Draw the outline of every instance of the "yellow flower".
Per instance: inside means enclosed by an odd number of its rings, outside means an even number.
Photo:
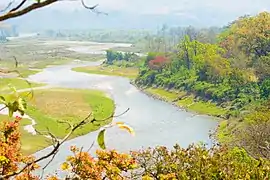
[[[5,164],[9,162],[9,158],[8,160],[5,156],[0,156],[0,164]]]
[[[63,170],[66,170],[70,168],[70,165],[66,162],[64,162],[61,166],[62,171]]]

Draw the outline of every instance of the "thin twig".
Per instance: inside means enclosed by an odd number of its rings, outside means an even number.
[[[93,141],[93,142],[89,148],[88,147],[87,152],[89,152],[93,147],[95,143],[95,141]]]
[[[8,3],[8,4],[4,9],[0,10],[0,13],[7,11],[15,1],[15,0],[12,1]]]
[[[50,164],[54,159],[57,154],[58,150],[52,157],[49,161],[42,169],[41,179],[43,179],[44,174],[45,170]]]
[[[97,11],[96,7],[99,5],[97,4],[93,6],[87,6],[84,1],[85,0],[81,0],[82,5],[83,7],[92,11],[98,14],[102,14],[107,15],[109,14],[104,12],[98,11]]]
[[[8,12],[13,12],[17,10],[21,7],[23,6],[23,3],[24,5],[27,0],[22,0],[20,4]]]
[[[38,9],[49,5],[58,1],[59,0],[45,0],[45,1],[38,3],[34,3],[21,10],[17,11],[10,12],[5,14],[1,16],[0,17],[0,21],[2,21],[13,18],[21,16],[30,12],[36,9]]]
[[[6,105],[0,109],[1,112],[3,110],[8,107]]]
[[[0,21],[3,21],[9,19],[18,17],[26,14],[34,10],[39,9],[57,2],[64,1],[62,0],[45,0],[41,2],[40,1],[32,4],[20,10],[17,10],[24,4],[26,0],[22,0],[22,2],[16,7],[9,12],[3,15],[0,15]],[[104,13],[96,10],[97,5],[91,7],[86,5],[83,0],[81,0],[82,5],[87,9],[88,9],[98,14],[102,14],[109,15],[106,13]],[[7,9],[12,5],[10,4],[8,8],[4,8]]]

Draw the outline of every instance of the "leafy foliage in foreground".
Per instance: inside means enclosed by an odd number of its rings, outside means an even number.
[[[21,118],[19,117],[15,117],[17,118],[13,121],[5,121],[1,124],[0,145],[0,177],[15,172],[19,170],[19,164],[23,163],[24,164],[30,163],[32,164],[31,165],[15,177],[19,180],[28,179],[37,179],[37,177],[36,176],[31,174],[31,172],[39,167],[36,163],[31,163],[34,160],[34,158],[29,156],[23,156],[20,151],[21,146],[20,141],[21,136],[20,135],[19,126]]]
[[[143,176],[143,179],[148,180],[152,180],[156,179],[161,180],[175,180],[179,179],[183,180],[192,179],[216,180],[249,179],[255,180],[260,179],[265,180],[270,178],[270,166],[269,161],[261,160],[256,160],[252,158],[243,150],[236,148],[231,151],[224,147],[215,147],[208,149],[204,146],[190,145],[187,149],[182,148],[176,144],[172,150],[170,150],[165,147],[161,147],[151,148],[133,153],[141,170],[133,174],[134,177]]]
[[[89,153],[85,152],[81,152],[79,148],[71,147],[71,151],[72,151],[74,155],[67,158],[67,161],[62,164],[62,169],[68,171],[70,175],[68,176],[79,179],[90,179],[101,180],[105,178],[110,179],[125,179],[122,173],[132,169],[136,168],[136,164],[135,160],[131,155],[125,154],[121,154],[113,150],[109,151],[98,150],[96,153],[98,158],[93,158]]]
[[[230,150],[224,147],[215,147],[208,149],[204,146],[198,146],[192,145],[185,149],[177,145],[171,150],[164,147],[157,147],[153,149],[150,148],[145,150],[134,152],[130,154],[119,153],[114,150],[98,150],[96,158],[74,146],[73,145],[70,149],[74,155],[67,157],[66,161],[62,164],[61,169],[69,174],[64,178],[77,180],[84,179],[93,179],[97,180],[108,179],[114,180],[127,179],[161,179],[165,180],[182,179],[231,179],[266,179],[270,177],[270,164],[269,160],[260,159],[256,160],[251,157],[243,150],[237,148]],[[18,170],[21,163],[30,163],[30,166],[21,173],[15,176],[17,180],[36,180],[41,178],[30,173],[39,168],[39,166],[33,163],[34,157],[23,157],[20,152],[20,137],[19,128],[20,118],[17,118],[13,121],[4,123],[2,127],[0,155],[0,172],[1,176],[11,173]],[[56,180],[61,179],[56,176],[47,177],[48,180]]]

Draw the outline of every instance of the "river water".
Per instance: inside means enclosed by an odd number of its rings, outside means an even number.
[[[122,113],[128,108],[131,109],[125,114],[113,120],[116,121],[122,121],[128,124],[134,129],[136,134],[134,137],[124,131],[117,128],[108,129],[106,133],[106,145],[108,149],[115,149],[124,152],[131,150],[136,150],[151,146],[163,145],[171,147],[177,143],[186,148],[191,143],[205,142],[211,144],[209,137],[209,131],[216,127],[218,122],[213,118],[205,116],[194,116],[194,114],[179,109],[167,103],[149,97],[130,84],[128,79],[120,77],[97,75],[75,72],[70,69],[74,67],[90,65],[95,66],[101,62],[73,63],[73,64],[51,67],[45,69],[41,72],[28,78],[33,82],[40,82],[59,87],[91,89],[98,89],[106,91],[114,99],[116,106],[116,115]],[[45,170],[45,174],[54,173],[54,170],[59,168],[61,164],[70,153],[68,148],[73,145],[87,149],[97,137],[97,132],[93,132],[86,135],[67,141],[61,148],[59,152],[51,163],[49,167]],[[36,153],[35,155],[39,157],[50,151],[50,147]],[[93,153],[99,147],[96,143],[90,151]],[[47,161],[40,164],[44,165]]]

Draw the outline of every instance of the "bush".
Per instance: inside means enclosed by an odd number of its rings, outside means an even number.
[[[134,152],[133,155],[136,159],[139,167],[138,172],[134,173],[133,174],[134,179],[140,177],[144,179],[159,179],[176,180],[180,179],[182,180],[189,179],[215,180],[252,179],[256,180],[261,179],[266,179],[270,177],[270,166],[269,161],[260,160],[260,161],[254,159],[248,156],[248,155],[244,150],[236,148],[231,151],[224,147],[215,146],[209,149],[204,146],[191,145],[187,148],[182,148],[178,145],[175,145],[171,151],[165,147],[157,147],[153,149],[150,148],[139,152]]]

